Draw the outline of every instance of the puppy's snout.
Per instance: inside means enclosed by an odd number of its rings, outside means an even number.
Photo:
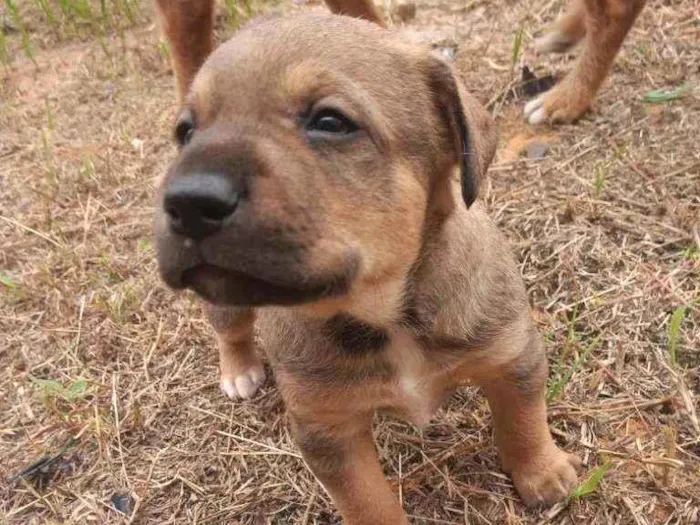
[[[176,233],[196,240],[200,240],[218,231],[225,222],[235,211],[239,203],[240,193],[229,178],[219,174],[201,173],[186,176],[175,179],[166,190],[164,200],[164,208],[167,215],[170,228]]]

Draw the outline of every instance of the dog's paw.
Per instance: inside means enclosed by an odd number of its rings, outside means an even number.
[[[578,43],[579,39],[563,33],[556,29],[547,33],[535,40],[534,47],[537,52],[542,54],[551,53],[562,53],[566,52]]]
[[[511,472],[513,482],[524,503],[528,506],[535,506],[543,504],[551,505],[567,497],[576,485],[578,477],[577,470],[581,464],[580,460],[575,456],[565,452],[552,445],[552,450],[542,455],[535,460],[528,463],[520,465]]]
[[[263,383],[265,379],[265,372],[262,364],[256,363],[242,370],[235,372],[222,373],[220,383],[221,389],[231,400],[248,399],[254,396],[258,389]]]
[[[590,108],[592,97],[578,88],[571,85],[568,78],[550,90],[529,101],[524,108],[524,114],[529,123],[535,125],[543,123],[570,123],[575,121]]]

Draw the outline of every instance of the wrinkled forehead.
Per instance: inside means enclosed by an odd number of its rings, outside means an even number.
[[[373,98],[382,103],[391,103],[397,85],[406,85],[417,81],[416,60],[425,50],[404,44],[390,32],[367,22],[345,17],[316,15],[259,22],[239,32],[230,40],[222,45],[211,55],[194,81],[192,94],[201,110],[215,111],[239,108],[250,112],[256,109],[271,110],[276,104],[297,106],[309,100],[338,95],[352,100]]]

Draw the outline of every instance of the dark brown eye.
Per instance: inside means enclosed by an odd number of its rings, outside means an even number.
[[[351,119],[335,109],[324,109],[319,111],[311,118],[306,127],[308,131],[316,134],[339,135],[348,135],[360,129]]]
[[[180,118],[177,123],[175,129],[175,137],[176,141],[180,147],[184,146],[189,143],[194,133],[195,128],[195,124],[193,116],[190,111],[186,111]]]

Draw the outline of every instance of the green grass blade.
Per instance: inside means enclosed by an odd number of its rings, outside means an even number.
[[[581,482],[578,486],[574,488],[569,496],[569,499],[578,499],[586,497],[595,492],[604,476],[612,468],[612,462],[608,459],[605,463],[592,470],[585,480]]]
[[[598,345],[603,335],[600,335],[587,346],[577,360],[565,371],[560,370],[556,373],[554,378],[550,382],[547,391],[546,398],[547,402],[550,402],[556,398],[563,390],[572,378],[575,373],[578,372],[588,359],[591,353]]]
[[[21,44],[22,48],[29,59],[36,64],[34,57],[33,49],[30,40],[29,34],[16,5],[14,0],[5,0],[5,4],[12,20],[20,31],[21,37]]]
[[[523,27],[520,27],[516,33],[513,45],[512,59],[511,64],[511,72],[513,71],[517,63],[520,56],[522,46],[523,34]]]
[[[643,100],[646,102],[657,103],[664,103],[682,98],[689,94],[692,90],[691,84],[687,83],[676,88],[668,90],[669,89],[659,89],[650,91],[645,95]]]
[[[0,62],[6,66],[9,64],[10,60],[4,29],[0,26]]]
[[[233,29],[237,29],[239,25],[239,20],[238,9],[236,5],[236,0],[225,0],[228,21]]]
[[[681,324],[687,310],[687,306],[681,305],[676,307],[672,314],[668,329],[668,348],[670,361],[673,366],[677,366],[677,347],[679,339],[680,329]]]
[[[57,20],[54,12],[52,7],[48,2],[48,0],[35,0],[35,2],[51,26],[55,28],[57,27]]]

